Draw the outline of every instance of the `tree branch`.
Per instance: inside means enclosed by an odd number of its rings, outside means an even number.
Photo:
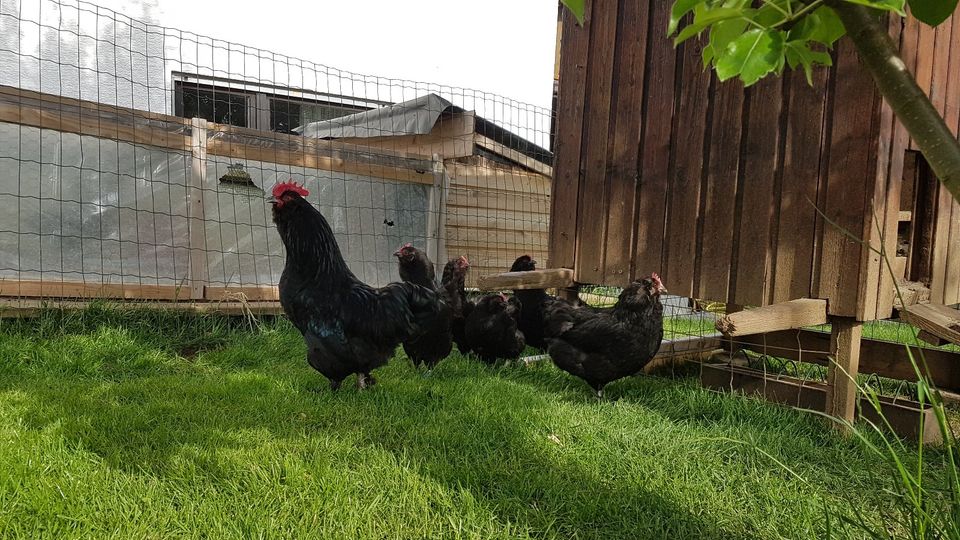
[[[878,24],[878,17],[882,12],[844,0],[829,0],[828,4],[836,11],[857,49],[861,59],[871,73],[879,90],[916,143],[938,178],[950,192],[956,200],[960,201],[960,144],[931,102],[907,70],[884,26]]]

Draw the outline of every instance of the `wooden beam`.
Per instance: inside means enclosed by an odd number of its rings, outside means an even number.
[[[893,342],[862,338],[859,372],[874,374],[891,379],[915,381],[916,375],[910,360],[910,353],[918,363],[922,355],[926,367],[925,374],[938,388],[960,393],[960,353],[949,351],[911,346]],[[826,366],[830,361],[830,334],[813,330],[790,330],[742,337],[724,341],[724,345],[732,352],[747,349],[767,355]]]
[[[920,328],[928,334],[935,336],[947,341],[960,344],[960,311],[943,305],[930,303],[931,304],[918,304],[906,307],[900,315],[908,322]]]
[[[716,321],[716,329],[728,337],[750,335],[765,332],[793,329],[823,324],[827,323],[827,301],[819,299],[800,299],[776,304],[727,314]]]
[[[109,284],[60,281],[19,280],[1,280],[0,285],[0,297],[13,298],[66,298],[99,299],[154,300],[170,300],[185,299],[189,297],[188,292],[179,286],[170,285]]]
[[[546,289],[551,288],[566,288],[574,285],[573,276],[573,270],[564,268],[558,269],[548,269],[520,272],[510,272],[480,277],[478,285],[481,290]]]
[[[849,317],[832,317],[831,322],[832,327],[831,338],[831,352],[833,360],[828,367],[827,384],[826,408],[825,413],[836,418],[853,422],[856,411],[857,387],[856,378],[858,373],[861,347],[862,327],[863,323]],[[831,424],[842,431],[846,431],[846,427],[836,423]]]
[[[119,302],[108,306],[113,309],[124,311],[151,309],[166,311],[200,314],[214,314],[231,316],[260,315],[280,315],[284,312],[278,302],[167,302],[149,301],[147,302]],[[0,297],[0,318],[24,318],[35,317],[48,310],[82,311],[90,307],[90,301],[70,300],[10,299]]]
[[[504,145],[489,138],[478,134],[475,139],[475,143],[479,146],[489,151],[499,155],[511,161],[529,169],[548,176],[552,176],[553,171],[552,167],[522,153],[509,148]]]
[[[207,286],[204,290],[204,299],[210,301],[240,301],[241,298],[247,302],[256,301],[279,301],[279,291],[277,286],[219,286],[215,287]]]
[[[934,346],[941,346],[949,342],[941,338],[926,331],[921,329],[918,333],[917,338],[922,341]]]

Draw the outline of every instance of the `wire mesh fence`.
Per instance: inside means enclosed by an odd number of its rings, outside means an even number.
[[[481,91],[352,73],[293,57],[144,22],[90,3],[48,0],[0,0],[0,199],[8,210],[0,215],[0,296],[219,300],[241,292],[249,300],[273,300],[283,261],[282,245],[272,224],[266,194],[276,181],[302,182],[333,228],[348,265],[363,280],[377,286],[398,279],[393,252],[401,243],[412,242],[441,265],[447,257],[466,255],[472,263],[471,281],[484,274],[505,271],[520,253],[546,261],[552,155],[550,151],[551,111]]]

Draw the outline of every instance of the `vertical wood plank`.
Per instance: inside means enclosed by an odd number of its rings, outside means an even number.
[[[204,289],[208,281],[208,271],[204,217],[204,189],[207,184],[207,120],[200,118],[193,118],[191,122],[191,144],[192,160],[191,181],[188,192],[188,220],[190,259],[190,272],[189,287],[191,299],[204,299]]]
[[[631,280],[634,242],[634,216],[638,175],[638,150],[642,117],[641,106],[643,102],[650,2],[646,0],[621,0],[617,32],[620,43],[615,61],[617,87],[615,91],[613,136],[609,182],[609,201],[605,242],[603,283],[610,285],[625,286]]]
[[[933,66],[935,55],[934,49],[936,34],[935,29],[918,22],[910,14],[908,18],[913,19],[917,26],[918,41],[915,77],[917,82],[920,87],[929,97],[931,88],[933,73]],[[918,149],[915,143],[911,138],[910,149]]]
[[[710,148],[707,169],[707,179],[702,199],[702,240],[698,258],[699,274],[697,298],[727,302],[729,295],[730,269],[729,260],[734,248],[733,243],[734,214],[736,203],[736,192],[741,134],[739,127],[744,113],[744,88],[737,81],[715,84],[713,119],[709,141]]]
[[[573,268],[575,253],[577,222],[577,206],[580,178],[581,148],[584,117],[587,99],[586,84],[590,23],[591,1],[587,0],[585,18],[583,26],[578,25],[569,10],[563,9],[562,36],[562,49],[560,53],[560,84],[558,92],[557,131],[553,182],[551,194],[551,213],[549,255],[549,266]]]
[[[953,26],[952,21],[948,20],[943,22],[934,29],[934,45],[931,53],[933,57],[930,90],[928,95],[931,101],[940,114],[944,116],[946,103],[948,82],[952,75],[948,72],[950,58]]]
[[[938,303],[945,303],[948,297],[946,288],[947,284],[947,274],[952,270],[947,266],[950,247],[950,237],[951,217],[954,200],[948,190],[944,188],[940,182],[936,181],[937,198],[935,223],[932,240],[931,283],[930,282],[931,302]],[[932,170],[927,165],[927,171],[934,178]]]
[[[780,119],[783,89],[783,81],[779,78],[767,78],[749,89],[748,119],[740,159],[740,170],[742,190],[742,205],[737,226],[739,230],[737,250],[734,254],[738,262],[732,286],[734,293],[732,300],[736,304],[757,306],[767,304],[771,275],[772,257],[769,249],[772,222],[774,218],[776,170],[779,160],[781,133]]]
[[[861,242],[864,233],[867,186],[873,186],[875,182],[877,137],[879,118],[878,95],[871,77],[860,64],[854,46],[847,40],[840,40],[836,49],[833,116],[829,120],[831,144],[826,180],[826,193],[823,212],[832,223],[824,223],[822,231],[820,272],[817,297],[829,300],[830,315],[855,317],[857,314],[861,275]]]
[[[811,289],[817,214],[815,206],[821,173],[820,166],[823,138],[823,124],[826,106],[826,90],[829,71],[821,69],[814,72],[814,86],[810,86],[801,72],[789,73],[789,115],[786,124],[779,225],[777,233],[777,246],[775,257],[773,288],[773,302],[777,303],[812,296]]]
[[[693,296],[694,279],[697,251],[697,227],[700,202],[700,192],[704,171],[704,160],[705,136],[709,129],[712,76],[702,68],[702,41],[692,39],[683,43],[680,57],[682,82],[678,86],[679,95],[675,117],[672,160],[670,171],[665,234],[666,238],[664,274],[670,282],[671,293],[683,296]]]
[[[640,148],[640,181],[637,191],[635,275],[646,275],[656,271],[662,275],[668,288],[673,286],[669,276],[663,275],[662,260],[662,251],[664,240],[665,197],[668,187],[667,177],[671,144],[677,53],[669,39],[650,39],[648,46],[648,56],[647,91],[644,97],[643,137]],[[651,30],[667,28],[671,7],[669,2],[651,2]]]
[[[949,305],[960,303],[960,206],[955,200],[950,202],[949,236],[944,276],[943,299],[942,303]]]
[[[876,254],[870,253],[877,261],[874,272],[878,274],[877,291],[869,293],[876,296],[875,306],[864,305],[860,320],[879,319],[889,318],[893,312],[897,276],[893,267],[898,245],[899,219],[903,189],[903,170],[906,139],[897,128],[898,123],[892,109],[885,100],[881,100],[880,125],[878,152],[878,168],[877,172],[878,192],[875,197],[881,200],[884,206],[883,211],[877,208],[875,214],[879,221],[877,225],[882,228],[871,227],[871,245],[882,246],[890,265]],[[889,34],[897,42],[902,43],[903,19],[891,14],[888,19]]]
[[[952,31],[949,49],[949,56],[948,75],[944,113],[945,121],[955,135],[960,134],[960,17],[955,14],[950,21],[945,21],[942,25],[950,24]],[[950,203],[950,228],[945,270],[943,303],[951,304],[960,302],[960,257],[960,206],[955,200]]]
[[[585,127],[582,152],[584,168],[579,193],[576,253],[574,263],[575,281],[587,283],[601,283],[603,275],[603,252],[606,223],[607,184],[610,135],[614,82],[614,59],[617,47],[617,0],[593,0],[587,82],[588,97],[590,105],[589,113],[585,117]]]
[[[825,413],[831,416],[852,422],[855,414],[857,393],[856,381],[859,365],[862,329],[862,324],[854,319],[845,317],[833,317],[831,321],[831,354],[833,359],[828,368],[826,408]],[[846,431],[843,427],[833,422],[832,425]]]

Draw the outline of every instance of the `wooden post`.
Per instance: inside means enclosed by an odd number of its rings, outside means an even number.
[[[426,238],[426,253],[437,269],[441,269],[446,261],[440,260],[440,228],[445,227],[440,221],[441,210],[443,206],[443,188],[444,168],[443,163],[438,154],[433,154],[433,179],[428,198],[428,208]]]
[[[832,360],[829,366],[827,380],[828,384],[826,402],[826,414],[838,418],[852,422],[854,418],[857,394],[856,376],[858,372],[861,343],[862,323],[850,317],[831,317],[831,352]],[[842,431],[846,431],[845,427],[836,423],[831,424]]]
[[[575,285],[568,287],[558,289],[558,297],[569,302],[575,302],[579,300],[579,285]]]
[[[206,254],[203,190],[207,183],[207,120],[200,118],[192,118],[191,123],[191,137],[192,169],[191,180],[188,192],[188,220],[190,259],[190,268],[188,285],[191,299],[204,299],[204,289],[208,280],[207,252]]]

